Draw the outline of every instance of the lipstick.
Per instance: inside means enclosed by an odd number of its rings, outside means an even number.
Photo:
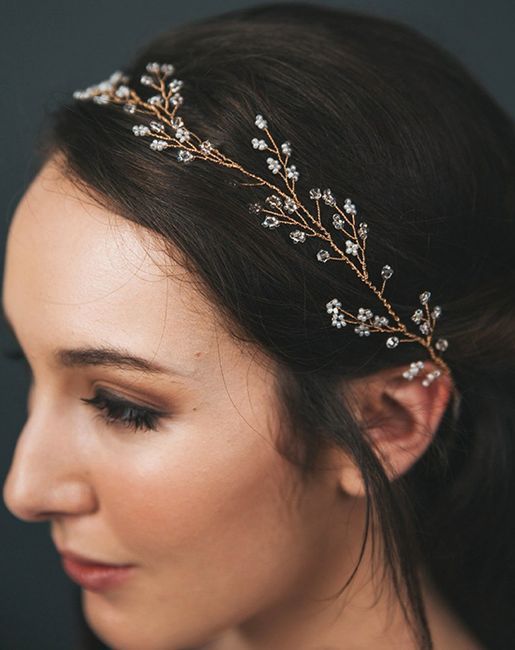
[[[75,555],[67,553],[62,555],[62,567],[70,578],[84,588],[91,591],[101,591],[119,586],[132,575],[135,565],[112,565],[96,563],[80,559]]]

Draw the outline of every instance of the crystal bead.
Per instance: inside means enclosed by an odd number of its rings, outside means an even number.
[[[329,188],[325,188],[322,193],[322,197],[327,206],[328,205],[332,206],[336,205],[336,201],[334,196]]]
[[[84,90],[78,90],[74,93],[77,99],[92,99],[94,93],[98,92],[98,90],[96,86],[91,86]]]
[[[355,333],[359,334],[361,336],[368,336],[370,335],[370,331],[368,327],[368,326],[363,323],[360,323],[360,325],[354,328]]]
[[[373,314],[371,310],[367,308],[360,307],[358,311],[357,319],[364,322],[365,321],[371,318],[372,318]]]
[[[286,155],[291,155],[292,151],[291,144],[288,140],[287,142],[282,143],[280,147],[281,148],[281,152]]]
[[[423,291],[419,296],[419,297],[421,304],[425,304],[428,302],[431,295],[432,294],[428,291]]]
[[[411,318],[414,322],[418,324],[422,319],[423,315],[423,311],[421,309],[417,309],[412,315]]]
[[[149,62],[151,63],[147,63],[146,68],[147,72],[152,73],[158,73],[160,70],[160,64],[156,62]]]
[[[161,71],[165,76],[169,76],[173,74],[175,72],[175,68],[172,64],[166,63],[167,64],[162,64],[160,67]]]
[[[153,121],[150,122],[150,127],[154,132],[158,132],[162,133],[165,129],[165,125],[159,122]]]
[[[286,167],[286,174],[287,178],[291,178],[292,180],[297,181],[299,177],[299,173],[296,169],[296,165],[292,165],[288,167]]]
[[[384,265],[381,271],[381,275],[383,279],[388,280],[393,274],[393,270],[391,266],[389,265]]]
[[[291,213],[295,212],[298,208],[298,206],[295,202],[291,197],[287,197],[284,202],[284,206],[286,211],[290,213]]]
[[[123,105],[123,110],[126,112],[130,114],[134,114],[136,111],[136,105],[128,103]]]
[[[422,333],[426,335],[430,332],[430,328],[428,323],[426,322],[428,321],[425,321],[421,324],[420,324],[419,328]]]
[[[442,311],[442,310],[441,306],[437,305],[433,308],[431,314],[435,319],[439,317],[441,315]]]
[[[329,260],[330,255],[329,251],[322,249],[318,251],[317,256],[318,261],[326,263],[325,262]]]
[[[266,203],[275,208],[281,208],[282,206],[282,202],[279,196],[275,195],[269,195],[265,200]]]
[[[346,243],[346,254],[350,254],[356,256],[358,255],[358,244],[355,243],[350,240],[346,240],[345,245]]]
[[[120,85],[115,92],[116,97],[123,99],[129,97],[130,93],[130,89],[126,86],[124,85]]]
[[[178,90],[183,87],[184,82],[182,80],[178,79],[174,79],[168,83],[168,89],[173,93],[177,93]]]
[[[418,375],[420,371],[424,366],[424,362],[422,361],[418,361],[416,362],[411,362],[410,364],[410,368],[404,372],[402,373],[404,377],[408,379],[408,380],[412,380],[413,378],[414,377]]]
[[[166,141],[159,139],[154,139],[150,144],[150,148],[157,151],[161,151],[168,147],[168,145]]]
[[[386,341],[386,346],[390,349],[396,348],[399,343],[399,339],[395,336],[390,336]]]
[[[271,228],[278,227],[280,224],[279,220],[274,216],[270,215],[265,218],[266,219],[262,222],[262,226]]]
[[[117,70],[110,75],[109,79],[109,83],[113,85],[115,85],[124,78],[123,72],[119,70]]]
[[[153,95],[155,96],[151,96],[146,102],[152,105],[161,105],[163,101],[162,97],[159,95]]]
[[[297,230],[290,232],[290,235],[289,235],[294,242],[295,243],[304,243],[306,239],[306,233],[299,230]]]
[[[184,101],[183,96],[179,93],[175,93],[170,97],[169,102],[171,107],[179,106],[182,105],[183,101]]]
[[[213,149],[213,146],[210,141],[206,140],[200,144],[200,149],[202,153],[207,154],[211,154]]]
[[[389,322],[387,317],[381,316],[376,315],[374,318],[374,325],[379,326],[379,327],[388,325],[388,321]]]
[[[170,121],[171,126],[175,129],[177,129],[184,126],[184,124],[183,119],[179,116],[177,116]]]
[[[132,128],[133,133],[137,136],[144,136],[150,134],[150,129],[145,125],[134,125]]]
[[[344,222],[340,215],[341,214],[336,213],[334,214],[333,215],[333,225],[335,229],[339,229],[343,230],[344,228]]]
[[[341,307],[341,303],[338,299],[334,298],[333,299],[326,303],[326,308],[328,313],[338,313],[338,307]]]
[[[180,162],[186,163],[190,162],[193,158],[194,157],[192,153],[186,150],[182,149],[180,149],[177,153],[177,160]]]
[[[102,94],[93,97],[93,101],[98,104],[107,104],[109,103],[109,99],[108,95]]]
[[[143,85],[148,86],[150,86],[154,84],[154,80],[151,76],[147,75],[142,75],[140,79],[140,83]]]
[[[249,204],[248,208],[250,213],[254,214],[258,214],[260,213],[262,209],[262,205],[258,202],[254,202],[254,203]]]
[[[261,114],[257,114],[255,119],[255,123],[258,128],[263,129],[267,128],[267,122],[263,117]]]
[[[345,320],[344,314],[339,313],[341,314],[333,314],[332,321],[332,326],[336,326],[338,328],[345,327],[347,324]]]
[[[190,132],[186,129],[183,127],[179,127],[175,132],[175,136],[181,143],[190,140]]]
[[[422,385],[426,387],[430,385],[433,381],[441,375],[441,371],[439,369],[435,369],[435,370],[427,374],[425,378],[423,379],[422,384]]]
[[[361,222],[359,225],[358,230],[358,234],[362,239],[366,239],[366,238],[368,234],[368,226],[365,222]]]
[[[309,194],[310,198],[314,200],[320,199],[322,195],[320,188],[312,188],[311,190],[310,188]]]
[[[356,213],[356,207],[354,203],[353,204],[350,198],[346,198],[344,202],[344,210],[347,214],[351,214],[355,215]]]
[[[435,343],[435,346],[437,350],[441,351],[445,351],[448,347],[448,343],[447,339],[443,338],[439,338]]]
[[[256,138],[253,138],[251,141],[253,148],[261,150],[263,150],[267,149],[267,144],[265,140]]]
[[[268,157],[267,160],[268,167],[274,174],[278,173],[280,169],[280,162],[272,157]]]

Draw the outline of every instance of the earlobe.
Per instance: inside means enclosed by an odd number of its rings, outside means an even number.
[[[390,480],[394,480],[408,471],[417,460],[422,457],[433,440],[452,393],[452,381],[447,375],[443,375],[436,381],[426,387],[415,379],[411,381],[405,379],[402,375],[404,366],[379,373],[373,376],[354,381],[351,387],[352,401],[351,409],[362,424],[371,446],[382,464]],[[341,487],[349,494],[356,496],[364,496],[365,492],[360,470],[350,462],[341,466],[340,479]]]

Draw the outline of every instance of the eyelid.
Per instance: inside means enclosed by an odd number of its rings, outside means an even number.
[[[93,398],[79,398],[84,402],[97,410],[99,416],[110,426],[122,426],[126,428],[132,428],[136,431],[154,431],[160,428],[161,419],[171,418],[171,413],[132,400],[121,396],[107,389],[98,387]],[[29,412],[30,395],[34,382],[32,368],[20,345],[16,342],[9,346],[5,346],[0,350],[3,356],[11,360],[22,361],[31,383],[28,396],[28,407]],[[129,417],[117,417],[109,415],[116,409],[126,409],[133,412]]]
[[[167,414],[147,404],[138,402],[123,396],[103,387],[97,387],[95,390],[95,394],[93,398],[80,398],[84,401],[90,402],[93,399],[98,400],[105,399],[124,406],[137,408],[148,411],[156,415],[164,416]]]
[[[156,431],[160,425],[161,419],[169,416],[169,414],[158,410],[154,408],[139,404],[120,396],[118,396],[104,388],[97,388],[94,397],[90,398],[81,398],[82,401],[99,411],[99,415],[108,425],[115,426],[121,426],[125,428],[131,428],[136,431]],[[132,414],[128,417],[116,416],[112,415],[113,409],[128,409]]]

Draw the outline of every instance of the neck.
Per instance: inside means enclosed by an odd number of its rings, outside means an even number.
[[[360,551],[362,526],[356,525],[358,519],[364,525],[364,504],[360,500],[352,510],[352,522],[344,518],[331,517],[331,534],[320,540],[320,550],[302,580],[291,587],[290,591],[265,609],[223,633],[215,640],[198,650],[300,650],[374,650],[379,647],[383,650],[419,650],[411,628],[403,616],[402,609],[389,583],[380,581],[381,571],[374,570],[370,549],[371,545],[368,540],[363,558],[352,581],[340,596],[336,594],[344,585],[357,562]],[[435,650],[482,650],[440,596],[424,570],[419,571],[423,600]],[[351,530],[360,532],[354,536]]]

